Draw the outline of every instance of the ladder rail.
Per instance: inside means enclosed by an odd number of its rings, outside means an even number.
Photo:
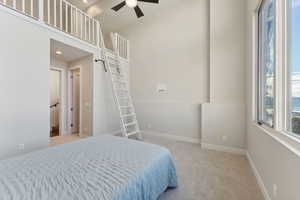
[[[116,41],[113,40],[116,38],[116,39],[117,41],[117,34],[115,34],[115,37],[112,37],[113,43],[114,52],[113,57],[115,57],[115,61],[117,62],[117,71],[115,74],[112,70],[112,67],[110,63],[110,61],[108,57],[106,48],[101,27],[100,28],[101,39],[100,43],[103,51],[102,51],[104,59],[104,63],[107,67],[108,73],[109,71],[110,76],[115,104],[118,108],[121,125],[122,132],[122,136],[127,138],[132,135],[138,134],[138,139],[142,139],[142,137],[135,110],[130,92],[128,81],[126,81],[126,77],[124,73],[122,67],[121,69],[122,64],[117,46]],[[127,101],[126,106],[127,104],[127,109],[130,109],[130,112],[125,112],[128,114],[123,114],[123,109],[121,105],[120,99],[122,99],[119,95],[118,90],[119,92],[122,87],[122,91],[126,93],[128,95],[122,95],[127,97]],[[123,82],[119,80],[119,88],[117,88],[114,77],[113,79],[113,74],[114,76],[118,75],[120,79],[122,76],[125,80]],[[128,123],[134,126],[134,130],[132,131],[127,131],[128,127]],[[125,122],[125,118],[132,116],[132,122],[129,123]]]
[[[138,132],[138,135],[139,139],[142,139],[142,135],[140,131],[139,123],[137,121],[137,117],[135,109],[133,103],[132,98],[130,94],[129,84],[126,84],[126,85],[128,91],[128,95],[129,101],[131,104],[131,109],[132,113],[136,114],[134,116],[134,118],[136,119],[132,120],[136,122],[135,126],[136,128],[136,132]],[[116,33],[114,34],[112,34],[113,47],[116,54],[116,58],[119,63],[121,63],[120,58],[117,42],[118,34]],[[115,41],[114,39],[113,37],[115,37]],[[127,51],[129,52],[128,49]]]
[[[122,111],[119,105],[120,105],[120,103],[117,96],[117,92],[115,90],[114,84],[113,82],[111,66],[110,65],[107,54],[106,53],[106,49],[105,44],[101,27],[100,28],[100,33],[102,37],[101,38],[101,42],[100,42],[102,47],[104,60],[105,63],[104,63],[107,67],[110,75],[112,87],[113,89],[113,94],[114,100],[118,108],[119,113],[120,117],[122,131],[122,135],[126,137],[127,137],[126,133],[127,133],[126,129],[127,128],[122,125],[125,124],[123,119],[121,115]]]
[[[139,139],[142,139],[140,132],[139,126],[137,120],[136,114],[133,103],[132,98],[130,94],[129,84],[125,84],[127,89],[122,91],[126,91],[128,100],[128,107],[130,107],[131,113],[134,113],[133,122],[135,122],[135,132],[139,134]],[[125,130],[125,134],[127,138],[129,134],[128,132],[127,134],[127,123],[124,123],[124,120],[122,116],[122,112],[120,112],[120,115],[122,119],[123,125]],[[116,60],[117,58],[120,64],[122,62],[119,59],[118,53],[116,53],[116,58],[117,56]],[[123,73],[123,75],[126,79],[126,75],[125,77]],[[119,105],[118,103],[119,107],[121,107],[120,104]],[[115,90],[118,90],[116,87]],[[114,85],[113,83],[113,87],[115,87]],[[117,98],[118,100],[118,97]]]
[[[132,108],[131,108],[133,113],[135,113],[135,118],[134,116],[136,123],[135,127],[136,125],[136,130],[138,133],[138,134],[139,139],[142,139],[142,135],[140,131],[139,123],[137,121],[137,117],[134,105],[133,104],[132,98],[130,94],[131,93],[129,93],[128,98],[129,96],[129,100],[131,103]],[[130,92],[130,89],[129,88],[127,88],[129,92]],[[128,87],[128,85],[126,86]]]

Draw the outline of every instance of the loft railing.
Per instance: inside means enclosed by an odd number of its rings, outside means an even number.
[[[113,43],[113,47],[116,54],[117,52],[117,55],[127,60],[129,60],[130,56],[129,51],[130,53],[130,46],[129,40],[128,40],[117,33],[112,33],[111,36]]]
[[[37,2],[40,0],[0,0],[0,4],[1,4],[8,7],[18,11],[26,15],[34,18],[37,19],[39,18],[38,7],[39,3]]]
[[[3,5],[21,13],[50,26],[76,37],[93,45],[99,47],[104,48],[104,40],[103,40],[99,21],[91,17],[67,1],[65,0],[0,0],[0,5]],[[112,40],[114,51],[117,55],[126,60],[129,61],[130,54],[129,53],[129,40],[121,36],[117,33],[113,33],[111,38]]]
[[[100,25],[98,21],[88,15],[73,5],[65,0],[0,0],[0,4],[6,6],[33,18],[62,31],[78,38],[89,43],[100,47],[100,43],[101,37],[99,29],[100,29]]]
[[[99,31],[99,22],[82,11],[68,2],[64,0],[44,0],[45,5],[44,6],[45,13],[44,16],[44,20],[47,24],[72,35],[80,39],[90,43],[97,46],[99,45],[99,40],[100,36]]]

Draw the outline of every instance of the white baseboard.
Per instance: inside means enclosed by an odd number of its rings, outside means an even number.
[[[122,131],[120,130],[116,130],[118,131],[105,132],[99,133],[95,133],[91,135],[95,136],[106,135],[121,136],[122,135]]]
[[[218,151],[232,153],[243,155],[246,155],[246,151],[243,149],[231,147],[218,145],[209,144],[205,143],[201,143],[201,147],[205,149]]]
[[[108,133],[108,135],[119,136],[123,135],[122,134],[122,131],[120,130],[116,130],[118,131],[113,131]]]
[[[178,141],[187,142],[191,143],[200,144],[200,139],[187,137],[174,135],[169,134],[165,133],[154,132],[150,131],[142,131],[142,135],[143,134],[151,136],[160,137],[164,138]]]
[[[248,158],[251,167],[256,178],[258,184],[261,190],[261,191],[263,194],[265,200],[271,200],[270,196],[267,190],[259,173],[248,151],[246,154],[247,156],[247,160]]]

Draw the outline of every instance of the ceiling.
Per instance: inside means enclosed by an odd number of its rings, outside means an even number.
[[[142,2],[138,2],[138,4],[143,11],[146,16],[139,19],[138,20],[135,14],[134,10],[126,6],[117,12],[111,10],[112,7],[118,4],[124,0],[87,0],[89,3],[83,3],[83,0],[68,0],[73,4],[84,10],[91,15],[95,17],[99,18],[104,33],[115,32],[134,23],[140,22],[146,17],[150,17],[154,14],[158,14],[171,7],[177,3],[182,3],[183,0],[160,0],[160,4],[154,4]],[[184,0],[185,4],[190,0]]]
[[[104,1],[102,0],[87,0],[87,3],[84,3],[83,0],[67,0],[67,1],[76,6],[76,7],[82,9],[80,10],[84,10],[86,9],[92,5],[101,1]]]
[[[65,62],[70,62],[87,56],[91,54],[71,46],[65,44],[57,41],[55,40],[51,40],[51,57]],[[57,51],[61,51],[62,53],[61,55],[57,55],[56,53]]]

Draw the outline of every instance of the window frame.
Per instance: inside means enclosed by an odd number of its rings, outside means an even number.
[[[274,107],[274,112],[272,120],[273,122],[274,123],[270,124],[262,119],[263,113],[264,112],[262,100],[262,96],[264,85],[263,81],[264,79],[264,75],[263,71],[266,67],[261,67],[261,62],[263,49],[262,44],[262,37],[260,32],[262,24],[261,16],[262,8],[264,5],[268,0],[261,0],[261,1],[256,11],[256,51],[257,49],[256,56],[256,91],[256,114],[255,118],[257,124],[261,126],[266,126],[270,128],[275,128],[277,119],[277,80],[276,82],[277,76],[277,62],[276,58],[277,46],[277,25],[276,21],[277,17],[277,11],[276,13],[277,4],[276,0],[273,0],[274,24],[274,76],[273,87],[274,97],[273,101]]]
[[[259,67],[259,12],[264,0],[260,0],[259,4],[253,13],[253,37],[252,45],[253,49],[252,64],[253,83],[252,94],[253,92],[252,105],[252,115],[253,125],[259,128],[264,132],[280,142],[290,149],[292,150],[299,149],[300,141],[300,136],[294,133],[288,131],[288,111],[289,93],[288,95],[289,87],[288,82],[289,78],[288,53],[287,49],[289,40],[287,39],[288,35],[288,0],[274,0],[274,12],[275,26],[274,24],[275,38],[274,52],[275,58],[275,88],[274,95],[275,99],[274,122],[273,128],[258,120],[259,114],[259,90],[258,86],[259,76],[258,78]],[[300,156],[300,149],[299,154]]]
[[[291,30],[290,27],[291,25],[289,21],[290,17],[288,9],[291,9],[290,5],[289,0],[283,0],[283,7],[282,11],[283,15],[282,21],[283,27],[282,25],[283,33],[283,46],[284,50],[283,55],[283,63],[282,67],[284,72],[284,80],[283,84],[284,94],[284,98],[283,102],[284,106],[284,112],[282,113],[283,117],[282,117],[284,124],[283,128],[281,132],[285,135],[290,137],[298,142],[300,142],[300,135],[290,131],[290,119],[291,114],[290,110],[291,104],[291,75],[291,69],[290,57],[291,59],[290,50],[289,46],[290,48],[291,39],[288,38],[292,35],[288,32]]]

